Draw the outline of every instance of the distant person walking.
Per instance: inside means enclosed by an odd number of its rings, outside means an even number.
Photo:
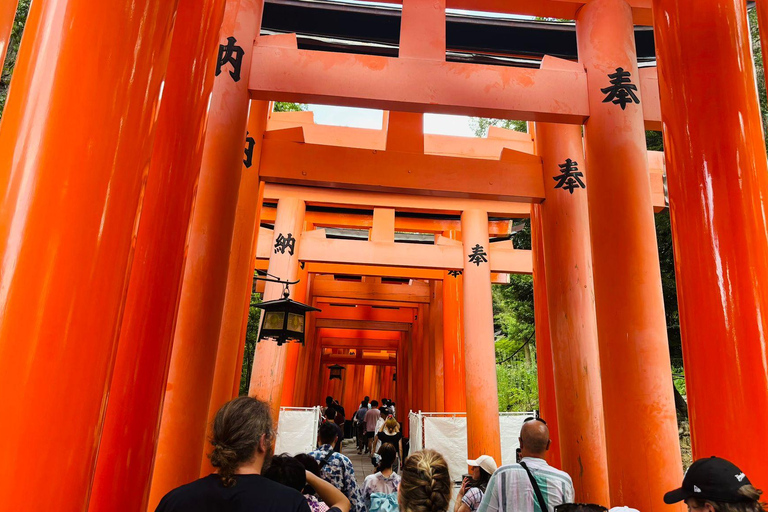
[[[338,439],[337,426],[329,421],[320,425],[318,432],[318,448],[309,453],[319,464],[323,479],[331,483],[347,497],[351,503],[351,512],[364,512],[364,506],[360,490],[357,484],[353,465],[349,458],[342,454],[335,451],[333,447]]]
[[[369,409],[368,404],[365,400],[361,402],[360,407],[356,412],[353,417],[355,429],[357,444],[358,454],[362,454],[365,443],[365,416]]]
[[[555,507],[561,504],[574,502],[574,490],[571,477],[566,473],[548,465],[544,457],[551,444],[548,427],[542,419],[532,419],[525,422],[521,430],[520,439],[521,458],[520,463],[502,466],[491,477],[479,508],[479,512],[502,512],[506,511],[525,512],[554,512]]]
[[[378,402],[374,399],[371,403],[371,409],[364,415],[365,427],[366,449],[366,453],[373,453],[373,448],[375,439],[374,438],[377,431],[377,424],[381,416],[378,406]]]
[[[671,505],[684,500],[689,510],[698,510],[702,512],[765,512],[765,507],[760,501],[762,491],[754,487],[746,475],[736,466],[723,458],[712,457],[697,460],[693,463],[685,474],[681,488],[665,493],[664,502]]]

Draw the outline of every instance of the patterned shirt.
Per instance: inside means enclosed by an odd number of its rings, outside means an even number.
[[[388,477],[383,476],[381,472],[377,472],[377,473],[367,476],[364,482],[362,492],[365,503],[366,509],[370,510],[371,496],[374,493],[393,494],[397,494],[401,478],[398,474],[394,472]]]
[[[462,499],[462,503],[468,506],[470,511],[474,512],[478,510],[484,494],[482,490],[475,487],[468,489]]]
[[[477,512],[501,512],[505,511],[526,512],[542,512],[532,485],[524,468],[517,463],[500,467],[492,476],[488,484],[480,506]],[[569,475],[548,465],[543,459],[526,457],[521,460],[526,463],[540,489],[546,505],[548,512],[553,512],[555,506],[565,503],[572,503],[574,499],[574,491],[572,481]]]
[[[305,497],[310,508],[312,512],[326,512],[330,509],[324,502],[320,500],[314,495],[304,494]]]
[[[349,458],[342,454],[334,452],[328,455],[332,450],[331,445],[326,444],[309,453],[321,466],[327,456],[327,461],[321,469],[322,477],[342,492],[351,501],[351,512],[364,512],[365,508],[360,489],[357,484],[352,463]]]

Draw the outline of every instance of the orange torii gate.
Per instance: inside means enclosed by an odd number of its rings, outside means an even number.
[[[460,216],[459,225],[439,233],[443,241],[425,249],[417,272],[463,270],[461,280],[414,278],[434,294],[442,281],[443,315],[465,299],[452,329],[463,323],[466,409],[483,427],[493,423],[485,398],[492,383],[491,266],[511,272],[512,249],[490,247],[489,214],[532,218],[534,251],[530,254],[539,307],[541,354],[545,406],[558,420],[560,452],[584,499],[648,510],[662,510],[661,493],[679,484],[681,474],[652,211],[661,188],[650,167],[642,129],[663,126],[694,456],[722,455],[735,460],[758,486],[767,486],[768,470],[757,447],[768,437],[768,372],[765,367],[768,296],[768,227],[765,215],[768,173],[744,4],[735,2],[679,0],[404,0],[397,58],[299,49],[293,34],[259,37],[264,0],[196,0],[183,3],[137,0],[100,3],[65,0],[33,3],[0,129],[0,398],[7,418],[0,428],[0,446],[6,471],[0,483],[3,508],[33,510],[142,510],[169,489],[199,475],[210,406],[231,397],[253,268],[260,246],[256,231],[263,197],[278,199],[273,234],[298,232],[296,252],[306,251],[312,265],[354,265],[324,251],[366,242],[362,263],[392,272],[409,266],[392,246],[392,212],[428,209]],[[579,63],[545,58],[540,70],[446,61],[446,7],[575,19]],[[307,124],[266,132],[270,100],[310,102],[389,109],[384,147],[338,143]],[[534,120],[534,139],[493,154],[484,140],[465,155],[449,141],[421,137],[419,119],[424,111]],[[293,393],[310,368],[319,373],[323,345],[311,344],[312,358],[297,359],[299,349],[259,343],[252,390],[264,398],[284,396],[282,377],[295,370]],[[380,209],[369,241],[328,240],[308,228],[307,203]],[[423,378],[440,371],[429,335],[418,335],[410,351],[396,350],[397,366],[414,371],[410,399],[425,389]],[[322,276],[300,268],[298,254],[270,254],[269,273],[299,280],[291,296],[307,300]],[[654,25],[659,67],[638,69],[632,24]],[[340,154],[398,178],[395,184],[375,172],[337,177],[326,165]],[[275,166],[281,151],[327,164],[306,180],[294,169]],[[415,323],[385,321],[421,334],[438,323],[437,308],[420,307]],[[499,440],[470,424],[470,452],[495,451]],[[44,496],[29,477],[42,462],[53,475]],[[5,53],[13,9],[0,9],[0,53]],[[81,65],[97,44],[100,61]],[[334,338],[327,327],[311,327],[324,340]],[[440,404],[432,387],[421,403]],[[461,171],[470,160],[482,180]],[[276,297],[281,290],[267,284],[264,298]],[[452,183],[439,180],[439,169],[449,170]],[[768,2],[756,4],[764,21]],[[404,164],[424,173],[410,177]]]

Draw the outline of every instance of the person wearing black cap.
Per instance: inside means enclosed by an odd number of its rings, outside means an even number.
[[[681,487],[665,494],[664,503],[672,504],[684,501],[688,506],[689,510],[698,509],[707,512],[765,512],[764,505],[759,502],[762,492],[752,486],[750,481],[744,473],[736,466],[727,460],[716,457],[711,457],[698,460],[692,464],[686,473]]]

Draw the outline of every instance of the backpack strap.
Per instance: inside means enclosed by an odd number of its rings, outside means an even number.
[[[540,506],[541,512],[547,512],[548,510],[544,499],[541,491],[534,477],[531,472],[526,463],[521,461],[519,464],[523,467],[526,472],[528,476],[537,498],[538,502]]]
[[[330,449],[328,453],[325,456],[320,462],[319,465],[319,469],[323,470],[322,469],[329,461],[335,450],[331,449]]]

